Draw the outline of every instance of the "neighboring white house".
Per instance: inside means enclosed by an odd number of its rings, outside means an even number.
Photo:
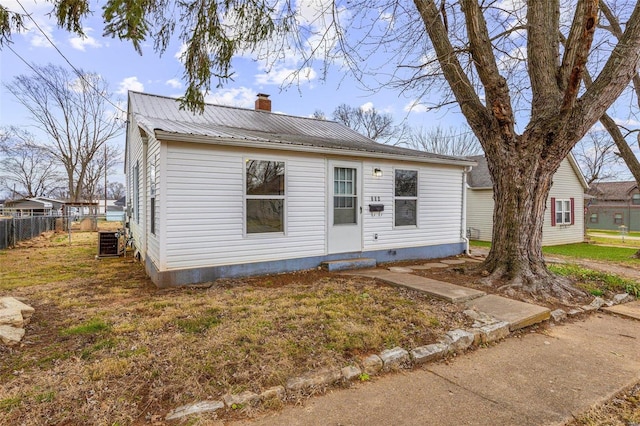
[[[210,281],[220,277],[251,275],[315,268],[323,261],[365,257],[383,261],[443,257],[462,253],[466,248],[464,208],[465,170],[475,164],[472,160],[438,155],[379,144],[336,122],[271,113],[267,95],[258,95],[255,110],[211,105],[206,105],[202,116],[180,109],[176,99],[133,92],[129,92],[127,140],[125,166],[127,177],[127,209],[131,236],[149,275],[159,287]]]
[[[564,159],[554,177],[548,200],[543,227],[543,245],[553,245],[584,242],[584,194],[588,186],[572,154]],[[491,241],[493,226],[493,212],[494,204],[492,183],[485,157],[481,156],[471,157],[478,163],[469,174],[467,182],[467,219],[468,235],[471,240]]]

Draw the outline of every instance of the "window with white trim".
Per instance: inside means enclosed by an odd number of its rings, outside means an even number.
[[[632,197],[632,204],[635,205],[640,205],[640,194],[633,194]]]
[[[560,225],[564,224],[565,225],[570,225],[572,222],[572,216],[571,201],[567,199],[555,199],[555,220],[556,224]]]
[[[396,169],[395,172],[394,224],[398,227],[403,226],[417,226],[417,216],[418,172],[415,170],[410,170]]]
[[[334,167],[334,192],[333,221],[333,225],[357,224],[358,218],[357,181],[357,172],[356,168]]]
[[[245,167],[245,225],[247,234],[272,233],[283,233],[285,229],[285,163],[281,161],[275,161],[247,159]]]

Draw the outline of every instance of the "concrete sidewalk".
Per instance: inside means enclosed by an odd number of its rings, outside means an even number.
[[[386,375],[344,390],[332,390],[326,395],[309,399],[304,406],[288,406],[281,412],[252,421],[246,421],[235,424],[268,425],[538,425],[562,424],[588,409],[592,405],[608,399],[616,392],[640,380],[640,322],[602,313],[590,315],[586,320],[553,327],[543,333],[530,333],[518,338],[512,337],[492,347],[479,349],[453,359],[448,363],[429,364],[425,368],[403,373]]]

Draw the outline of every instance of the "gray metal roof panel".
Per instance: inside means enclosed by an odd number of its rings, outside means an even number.
[[[179,103],[177,99],[134,92],[129,92],[129,107],[139,125],[151,132],[162,131],[169,133],[202,136],[214,138],[260,142],[266,142],[347,150],[352,151],[378,153],[453,161],[472,161],[468,159],[430,153],[378,143],[337,122],[245,109],[207,104],[202,115],[179,109]]]

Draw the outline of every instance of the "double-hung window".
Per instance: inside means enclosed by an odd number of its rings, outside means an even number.
[[[556,224],[561,225],[563,224],[568,225],[572,223],[572,215],[571,200],[564,200],[555,199],[555,220]]]
[[[281,161],[274,161],[247,159],[245,170],[245,225],[247,234],[268,233],[283,233],[285,229],[285,163]]]
[[[417,226],[417,216],[418,172],[415,170],[410,170],[396,169],[395,172],[394,224],[398,227],[403,226]]]

